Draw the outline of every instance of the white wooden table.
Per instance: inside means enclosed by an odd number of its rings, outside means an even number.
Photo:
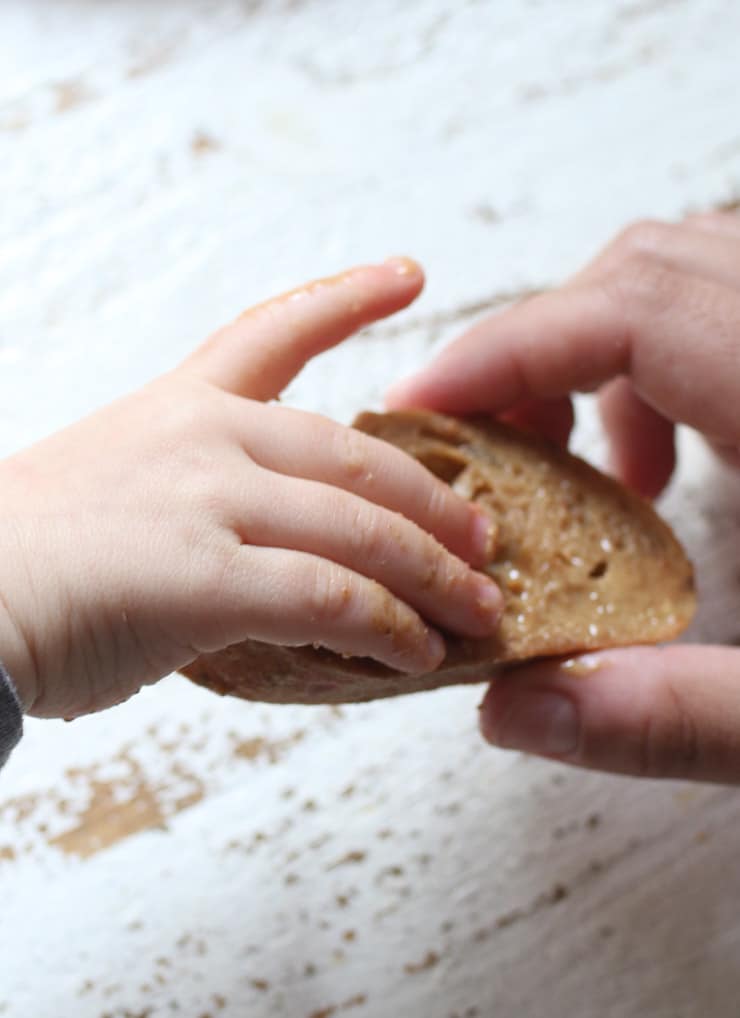
[[[673,215],[733,199],[740,187],[740,6],[732,0],[373,1],[325,0],[3,0],[0,17],[0,454],[31,441],[171,365],[212,328],[271,292],[346,265],[402,252],[419,257],[429,272],[428,290],[415,308],[319,360],[289,391],[293,403],[347,419],[482,311],[527,288],[557,283],[630,218]],[[5,1018],[390,1018],[637,1018],[736,1018],[740,1013],[740,799],[734,789],[633,782],[570,770],[484,747],[474,728],[478,690],[466,688],[341,710],[255,706],[217,698],[173,676],[116,710],[74,723],[28,722],[26,739],[0,778],[0,1014]],[[738,639],[739,489],[686,435],[682,472],[663,506],[697,561],[703,598],[694,638]],[[587,405],[576,447],[598,458],[600,442]]]

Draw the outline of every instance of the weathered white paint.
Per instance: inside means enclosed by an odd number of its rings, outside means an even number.
[[[42,435],[171,365],[215,325],[272,291],[354,262],[407,251],[427,266],[430,286],[415,308],[318,361],[289,390],[292,402],[346,419],[471,319],[470,309],[526,287],[560,281],[625,221],[643,214],[673,216],[729,198],[740,181],[737,47],[740,7],[731,0],[519,0],[510,3],[182,0],[6,0],[0,10],[0,453]],[[740,804],[734,790],[639,783],[581,773],[485,748],[474,731],[478,690],[461,689],[344,710],[258,707],[218,699],[173,677],[112,712],[72,724],[29,722],[26,740],[2,776],[0,819],[0,1014],[5,1018],[163,1018],[169,1016],[332,1018],[449,1018],[736,1017],[740,1011],[740,874],[736,862]],[[693,636],[737,638],[738,482],[707,460],[699,443],[684,435],[685,464],[664,506],[697,559],[704,603]],[[84,832],[104,830],[108,818],[142,831],[95,853]],[[600,439],[586,404],[577,447],[598,457]]]

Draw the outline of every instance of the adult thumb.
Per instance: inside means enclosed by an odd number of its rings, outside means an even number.
[[[510,669],[492,683],[481,706],[480,723],[485,739],[500,746],[517,749],[588,768],[642,777],[674,778],[727,783],[740,782],[740,650],[718,646],[674,645],[666,647],[637,647],[609,650],[557,662],[546,662]]]

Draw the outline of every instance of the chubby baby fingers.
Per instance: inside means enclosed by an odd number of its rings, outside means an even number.
[[[285,646],[320,645],[340,654],[368,657],[399,671],[420,673],[432,670],[442,662],[445,652],[443,638],[425,624],[416,612],[378,583],[327,559],[300,551],[243,545],[234,554],[212,608],[218,615],[211,638],[196,649],[208,651],[248,638]]]
[[[490,518],[478,507],[462,498],[413,458],[393,445],[318,415],[283,406],[265,406],[259,403],[240,400],[238,411],[244,422],[244,447],[251,459],[275,473],[324,483],[355,494],[406,517],[434,536],[455,554],[476,566],[485,565],[490,559],[493,527]]]
[[[492,581],[446,550],[437,540],[403,516],[329,485],[258,471],[250,476],[251,486],[243,501],[244,508],[235,522],[235,528],[244,543],[266,547],[277,547],[314,554],[375,580],[432,622],[467,636],[482,637],[494,631],[502,605],[502,596]]]

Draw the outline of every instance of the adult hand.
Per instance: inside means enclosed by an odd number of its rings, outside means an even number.
[[[655,497],[667,483],[674,466],[674,423],[681,422],[699,430],[722,455],[736,463],[740,456],[740,216],[719,213],[690,216],[680,224],[642,222],[625,229],[594,261],[564,286],[481,321],[443,351],[423,372],[391,389],[388,400],[390,407],[422,406],[450,413],[490,412],[543,432],[565,443],[573,421],[570,392],[597,390],[615,474],[645,495]],[[488,740],[588,767],[629,774],[733,782],[740,780],[740,651],[728,648],[679,645],[666,648],[630,648],[591,655],[587,668],[564,668],[553,662],[518,668],[492,684],[481,707],[481,727]]]

